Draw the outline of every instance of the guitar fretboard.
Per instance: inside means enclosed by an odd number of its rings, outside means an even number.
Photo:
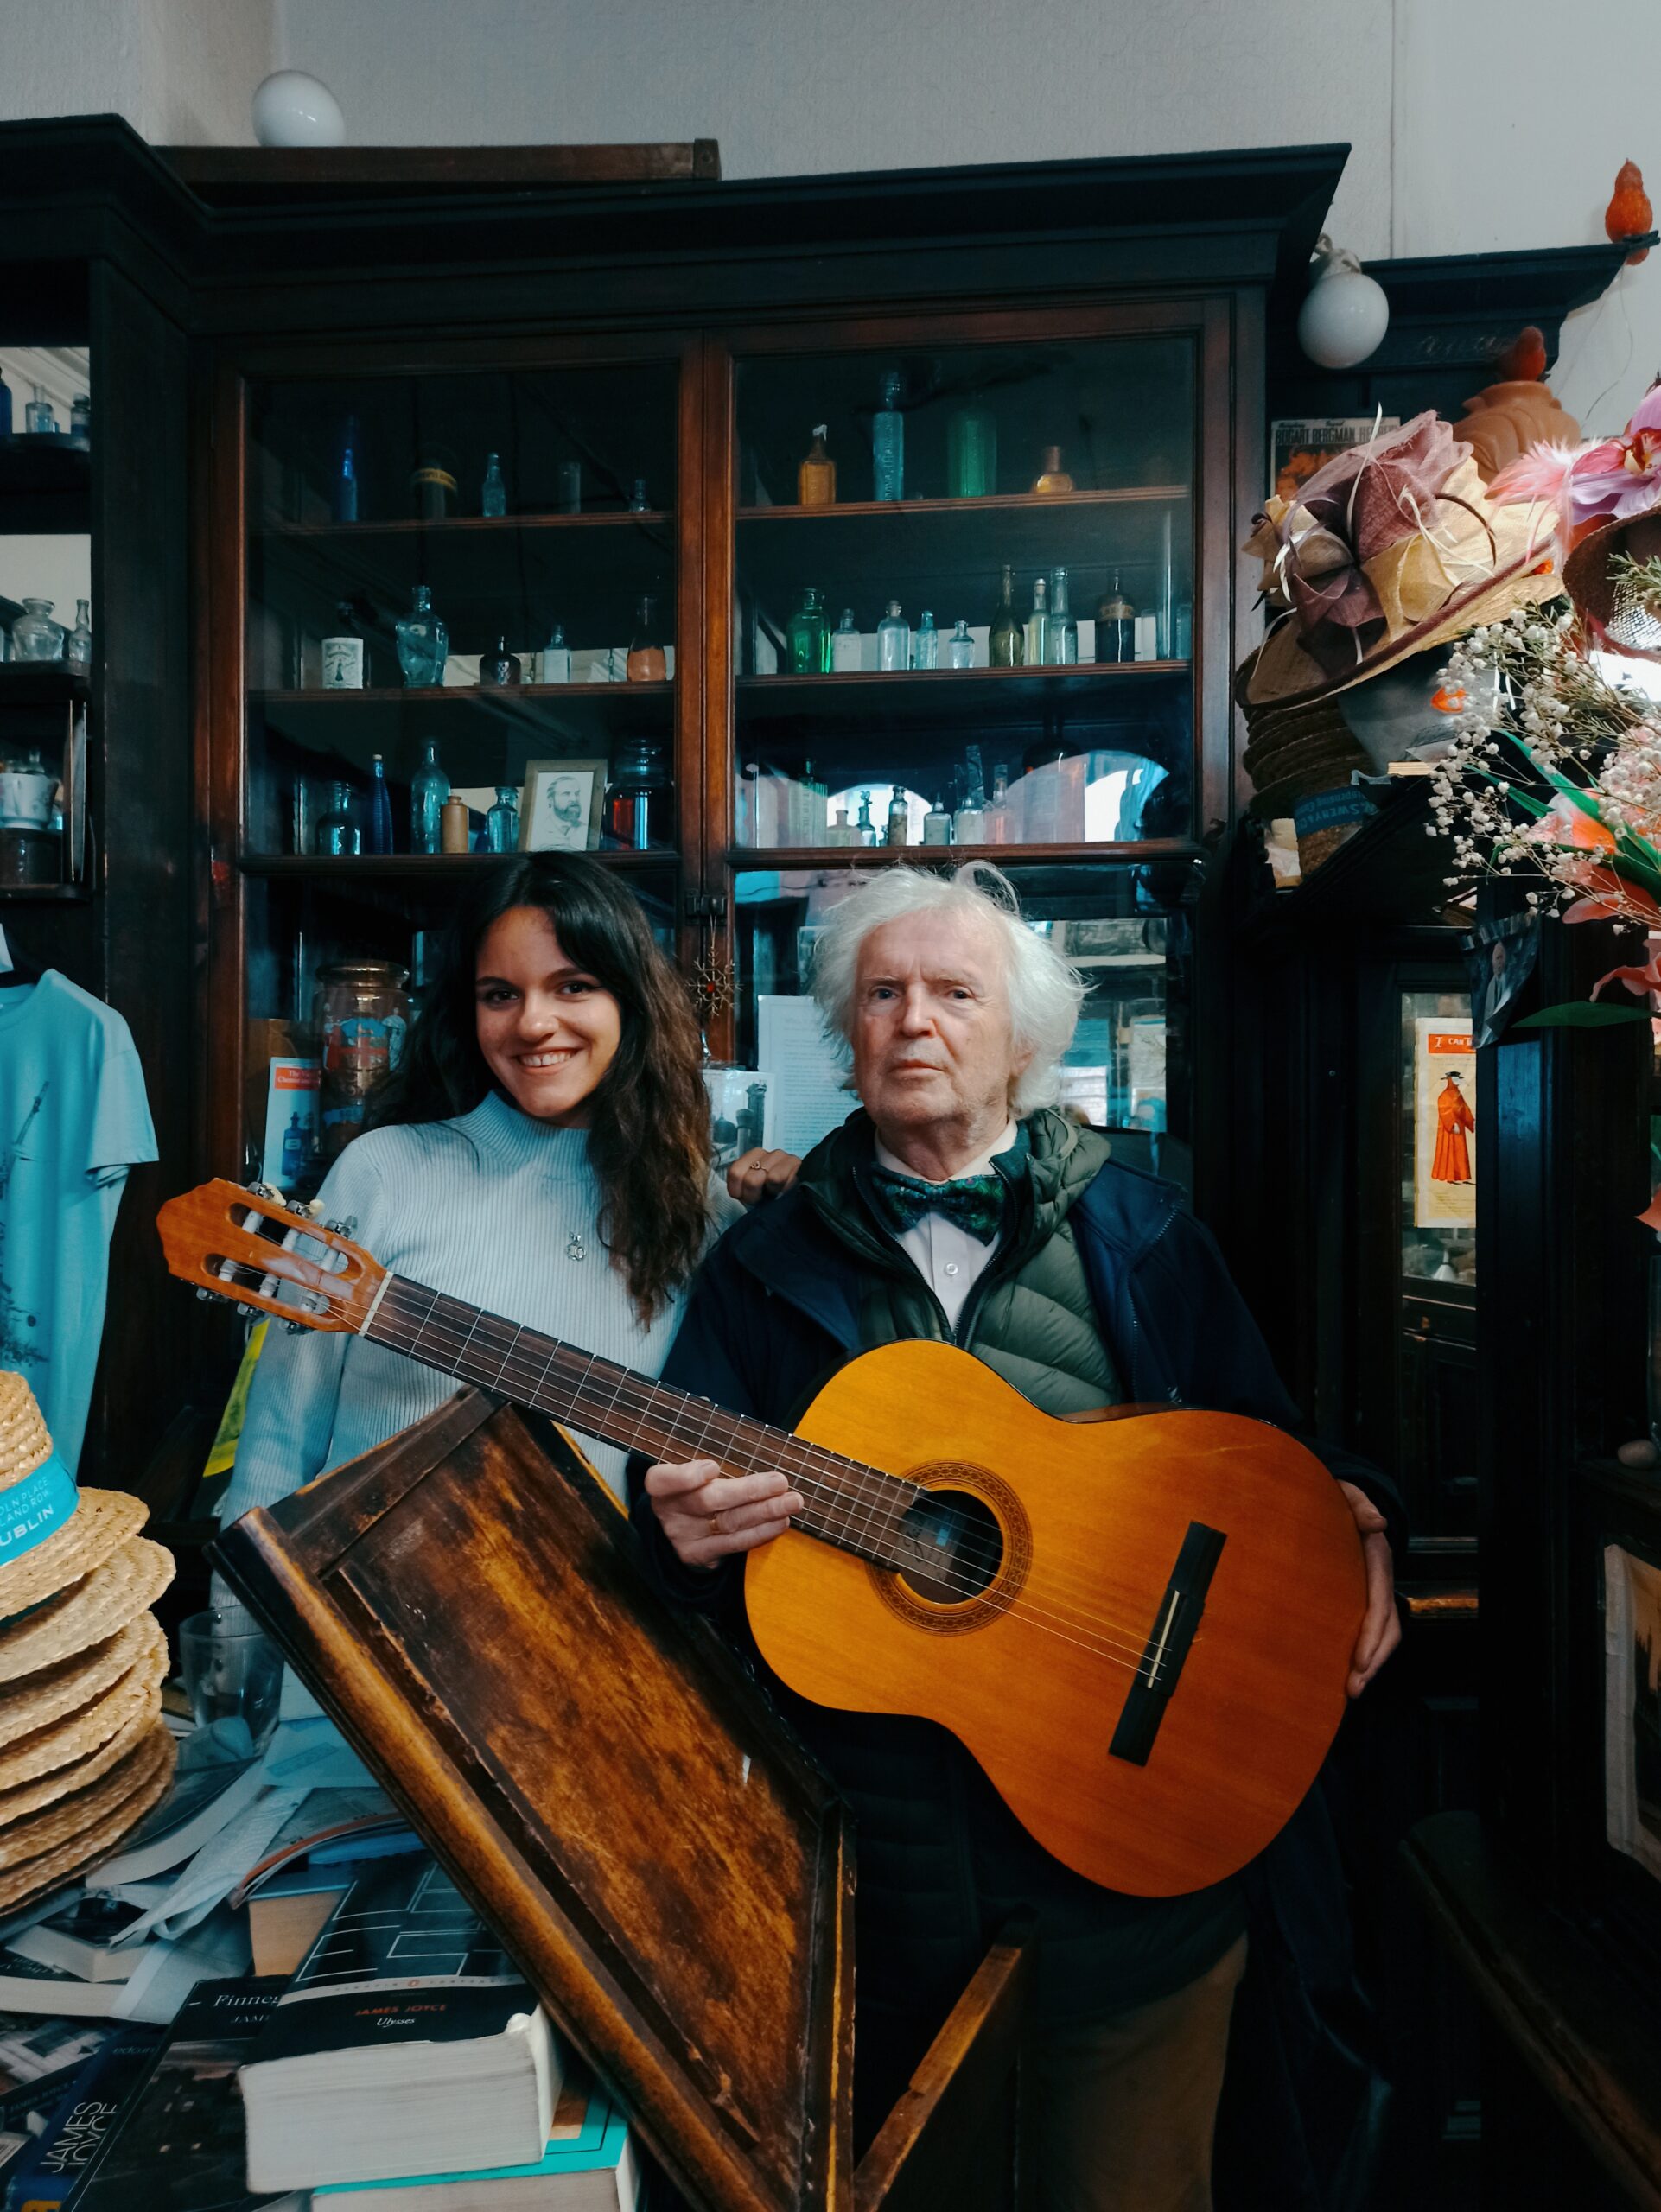
[[[407,1357],[534,1409],[608,1443],[660,1459],[712,1459],[738,1474],[776,1469],[785,1472],[805,1504],[793,1524],[806,1534],[888,1568],[905,1563],[901,1520],[924,1494],[919,1486],[807,1443],[787,1432],[671,1389],[621,1365],[410,1281],[392,1277],[364,1335]]]

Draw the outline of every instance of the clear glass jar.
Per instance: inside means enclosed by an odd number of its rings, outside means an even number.
[[[638,850],[672,849],[675,840],[674,791],[662,746],[646,739],[627,739],[618,743],[616,763],[605,796],[605,833],[608,844]]]
[[[316,820],[315,833],[315,850],[322,856],[356,855],[361,851],[361,831],[353,810],[352,788],[345,781],[336,781],[329,786],[329,806]]]
[[[399,1064],[409,1023],[408,970],[400,964],[353,960],[320,968],[314,1004],[314,1025],[321,1065],[320,1098],[322,1153],[325,1158],[335,1157],[364,1126],[368,1099],[377,1084]]]
[[[399,663],[406,687],[430,688],[442,685],[448,656],[447,625],[432,610],[430,586],[419,583],[413,588],[410,613],[399,619],[395,626]]]
[[[13,657],[17,660],[41,663],[62,661],[67,634],[64,626],[52,619],[53,601],[44,598],[24,598],[24,613],[15,619],[11,629]]]

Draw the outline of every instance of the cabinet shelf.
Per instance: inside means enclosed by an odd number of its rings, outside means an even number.
[[[274,522],[256,524],[252,535],[271,538],[359,540],[377,536],[504,534],[519,531],[576,530],[627,526],[663,528],[672,521],[672,510],[620,510],[570,514],[561,512],[529,512],[500,517],[455,516],[439,518],[392,518],[349,522]]]
[[[1123,865],[1156,861],[1188,862],[1203,857],[1204,849],[1190,840],[1163,839],[1136,842],[1028,845],[923,846],[729,848],[726,857],[733,870],[781,874],[898,865],[956,866],[978,861],[1024,872],[1033,864],[1051,867],[1085,862]]]
[[[237,863],[241,873],[247,877],[307,881],[339,886],[357,882],[426,884],[482,874],[522,854],[473,854],[320,855],[243,854]],[[627,871],[672,869],[680,864],[678,852],[600,849],[585,856]]]
[[[91,457],[89,449],[14,437],[10,442],[0,442],[0,531],[9,535],[39,534],[86,535],[91,530]]]
[[[48,708],[86,700],[90,696],[90,680],[61,663],[16,661],[0,664],[0,707]]]
[[[385,755],[391,774],[418,764],[420,744],[429,740],[442,745],[447,768],[463,780],[489,781],[520,759],[605,753],[618,737],[650,736],[667,743],[671,733],[676,685],[669,683],[260,691],[249,694],[251,725],[257,720],[269,740],[283,740],[307,753],[338,756],[366,771],[374,753]]]
[[[1191,496],[1191,487],[1183,484],[1079,491],[1051,494],[996,494],[960,498],[932,498],[892,501],[848,501],[820,505],[779,505],[740,507],[736,518],[741,524],[760,521],[819,521],[904,515],[926,517],[994,512],[1054,512],[1058,510],[1186,502]]]
[[[633,696],[644,699],[671,700],[675,687],[672,681],[645,683],[482,685],[421,687],[372,687],[324,690],[270,689],[250,690],[249,702],[266,709],[282,703],[338,711],[353,705],[420,704],[423,706],[467,704],[493,709],[502,704],[556,702],[561,700]]]

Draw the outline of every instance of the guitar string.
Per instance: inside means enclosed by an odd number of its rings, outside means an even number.
[[[683,1394],[654,1384],[622,1366],[603,1362],[619,1379],[605,1406],[597,1405],[589,1395],[588,1425],[595,1427],[620,1410],[633,1417],[648,1419],[675,1440],[675,1426],[652,1402],[660,1397],[690,1406],[707,1405],[703,1425],[706,1433],[713,1419],[723,1417],[736,1427],[747,1427],[764,1430],[769,1440],[761,1452],[745,1444],[741,1451],[728,1448],[726,1459],[741,1465],[747,1459],[752,1469],[768,1465],[788,1454],[775,1448],[780,1445],[812,1455],[795,1471],[816,1503],[824,1499],[843,1513],[843,1527],[829,1533],[855,1539],[861,1534],[874,1535],[878,1511],[885,1521],[897,1520],[889,1493],[897,1486],[912,1490],[917,1497],[929,1495],[905,1479],[803,1444],[785,1432],[776,1431],[704,1402],[690,1400]],[[1045,1617],[1062,1620],[1105,1637],[1118,1649],[1140,1658],[1145,1655],[1147,1637],[1103,1613],[1050,1612]],[[540,1338],[552,1347],[536,1385],[519,1384],[532,1390],[541,1386],[556,1360],[585,1362],[584,1376],[574,1382],[567,1376],[562,1395],[565,1402],[580,1408],[570,1417],[582,1424],[583,1392],[589,1389],[589,1372],[597,1364],[595,1357],[556,1338]],[[447,1294],[429,1292],[424,1286],[409,1285],[407,1289],[424,1294],[433,1301],[431,1308],[418,1324],[412,1312],[407,1317],[417,1337],[430,1330],[449,1338],[442,1349],[445,1358],[456,1359],[454,1332],[437,1319],[437,1302]],[[496,1386],[507,1388],[507,1372],[525,1330],[496,1316],[483,1317],[493,1327],[514,1329],[514,1340],[505,1353],[488,1346],[489,1357],[496,1361]],[[843,1469],[871,1480],[854,1496],[854,1503],[864,1509],[867,1526],[856,1530],[847,1509],[849,1491],[853,1487],[841,1478]],[[980,1565],[989,1580],[1002,1560],[1002,1549],[983,1548],[975,1554],[965,1546],[963,1555],[971,1566]],[[933,1579],[965,1599],[979,1593],[986,1580],[960,1580],[944,1573]],[[815,1460],[822,1461],[834,1478],[829,1486],[808,1473]],[[463,1354],[469,1349],[479,1322],[474,1316],[461,1347]],[[1030,1612],[1040,1611],[1028,1599],[1024,1609]],[[880,1562],[895,1567],[894,1560],[885,1559]]]
[[[833,1542],[839,1534],[857,1552],[859,1535],[873,1535],[879,1520],[897,1521],[889,1494],[897,1484],[926,1497],[920,1486],[790,1437],[786,1432],[768,1431],[770,1444],[760,1455],[750,1446],[726,1455],[756,1468],[766,1460],[805,1454],[793,1473],[814,1499],[841,1513],[842,1527],[825,1529]],[[423,1358],[418,1339],[429,1330],[445,1338],[442,1357],[454,1364],[470,1353],[476,1334],[496,1366],[495,1382],[503,1388],[525,1328],[422,1285],[394,1278],[377,1319],[378,1336],[383,1321],[401,1312],[415,1333],[409,1344],[396,1347]],[[567,1376],[563,1395],[579,1408],[574,1418],[582,1422],[582,1392],[596,1363],[610,1368],[618,1379],[608,1403],[600,1407],[589,1397],[589,1426],[601,1426],[619,1409],[633,1418],[638,1430],[643,1414],[673,1439],[677,1424],[664,1420],[653,1401],[661,1398],[690,1406],[697,1402],[611,1363],[600,1363],[579,1348],[533,1332],[550,1348],[537,1385],[520,1384],[533,1398],[557,1362],[583,1361],[583,1376],[573,1384]],[[1083,1630],[1103,1656],[1139,1672],[1147,1658],[1148,1636],[1098,1613],[1049,1610],[1028,1598],[1008,1602],[1002,1610]],[[947,1572],[930,1578],[964,1599],[979,1595],[995,1577],[1002,1551],[982,1549],[976,1559],[964,1546],[964,1561],[984,1569],[981,1580]],[[735,1427],[766,1427],[708,1402],[701,1437],[716,1418],[723,1417]],[[441,1303],[456,1306],[468,1320],[467,1332],[458,1341],[454,1329],[440,1319]],[[488,1331],[511,1329],[515,1333],[506,1352],[489,1343]],[[814,1480],[807,1471],[818,1460],[832,1471],[833,1481]],[[854,1528],[851,1507],[863,1510],[864,1527]],[[886,1558],[878,1562],[901,1572],[898,1561]],[[413,1305],[422,1300],[426,1308],[417,1319]],[[846,1482],[844,1468],[856,1477],[854,1485]]]
[[[1136,1673],[1142,1670],[1147,1656],[1148,1637],[1103,1615],[1054,1611],[1039,1605],[1031,1599],[1018,1599],[1002,1606],[1005,1613],[1017,1612],[1036,1622],[1049,1622],[1083,1630],[1091,1642],[1086,1647]],[[447,1335],[450,1342],[443,1348],[446,1358],[462,1357],[470,1350],[480,1317],[475,1315],[458,1355],[455,1351],[455,1337],[436,1317],[438,1300],[446,1294],[425,1292],[433,1301],[431,1309],[419,1324],[404,1300],[400,1300],[392,1319],[403,1313],[397,1325],[414,1331],[408,1344],[394,1347],[423,1357],[414,1348],[422,1334],[430,1332]],[[658,1388],[620,1365],[614,1370],[620,1382],[608,1406],[601,1407],[589,1399],[590,1427],[603,1421],[619,1408],[631,1415],[652,1413],[649,1399],[644,1408],[640,1402],[640,1387],[655,1395]],[[835,1455],[832,1463],[869,1477],[877,1487],[867,1509],[869,1518],[874,1506],[880,1504],[886,1517],[892,1517],[888,1499],[881,1491],[897,1484],[904,1484],[904,1480]],[[839,1507],[844,1507],[846,1485],[839,1482],[828,1487],[821,1481],[814,1481],[802,1471],[801,1485]],[[977,1596],[987,1585],[947,1573],[931,1578],[964,1598]],[[557,1359],[586,1359],[589,1370],[595,1364],[593,1357],[556,1339],[543,1339],[555,1347],[544,1364],[544,1376]],[[426,1290],[424,1286],[400,1286],[396,1280],[376,1321],[376,1337],[385,1340],[390,1309],[394,1308],[394,1294],[401,1288]],[[583,1421],[582,1392],[587,1385],[587,1376],[563,1393],[578,1408],[569,1416],[580,1425]],[[505,1384],[508,1365],[513,1363],[512,1346],[506,1356],[493,1347],[487,1347],[487,1356],[496,1361],[498,1386]],[[481,1318],[495,1326],[516,1327],[498,1316],[486,1315]],[[1002,1554],[994,1551],[984,1561],[995,1571]],[[848,1524],[845,1511],[843,1535],[852,1539],[857,1533]],[[673,1425],[659,1417],[655,1425],[673,1433]],[[744,1417],[727,1414],[727,1419],[735,1424],[743,1422]],[[822,1448],[811,1446],[805,1448],[818,1458]],[[898,1571],[896,1563],[886,1559],[881,1562]],[[516,1328],[515,1346],[525,1332]],[[730,1460],[741,1455],[729,1450],[726,1456]],[[1065,1640],[1079,1643],[1079,1637],[1066,1637]],[[1065,1633],[1059,1626],[1049,1632]],[[726,1410],[712,1407],[714,1414]],[[785,1439],[799,1447],[799,1440]],[[774,1432],[782,1440],[786,1433]],[[681,1394],[667,1393],[678,1398]]]

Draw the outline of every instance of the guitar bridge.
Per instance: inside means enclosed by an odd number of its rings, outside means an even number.
[[[1225,1534],[1196,1522],[1189,1523],[1110,1745],[1110,1755],[1137,1765],[1147,1764],[1168,1701],[1175,1688],[1204,1610],[1206,1594],[1225,1540]]]

